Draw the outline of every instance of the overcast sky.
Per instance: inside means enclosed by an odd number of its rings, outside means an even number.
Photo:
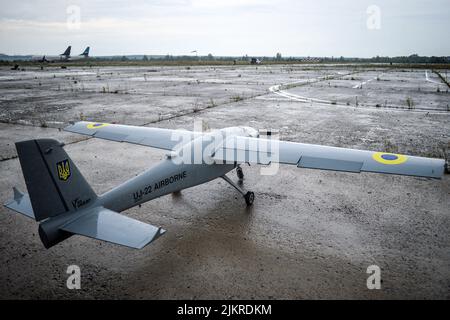
[[[284,56],[337,56],[369,57],[380,55],[398,56],[416,53],[424,55],[450,56],[450,0],[328,0],[291,0],[146,0],[127,1],[117,0],[98,1],[80,0],[63,1],[49,0],[0,0],[0,53],[11,54],[58,54],[63,52],[67,45],[72,45],[72,54],[81,53],[88,44],[93,55],[154,54],[187,54],[196,49],[199,55],[226,55],[273,56],[279,51]]]

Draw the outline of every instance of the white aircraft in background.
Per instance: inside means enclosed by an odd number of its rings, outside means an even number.
[[[61,54],[57,56],[51,56],[47,55],[39,56],[33,56],[31,61],[48,62],[64,62],[78,60],[85,59],[89,57],[89,53],[90,47],[87,47],[79,56],[71,57],[71,46],[68,46],[66,50]]]
[[[250,64],[260,64],[262,63],[262,59],[256,58],[251,58],[250,60]]]
[[[71,46],[68,46],[66,50],[61,54],[57,56],[51,56],[47,55],[39,56],[34,56],[32,57],[32,61],[47,62],[63,61],[67,61],[70,57],[71,50]]]
[[[80,60],[89,58],[89,54],[90,48],[89,45],[80,55],[72,57],[69,57],[69,61]]]

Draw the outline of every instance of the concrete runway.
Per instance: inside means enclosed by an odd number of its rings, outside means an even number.
[[[184,191],[178,196],[169,195],[124,212],[128,216],[167,229],[166,235],[139,251],[75,235],[47,251],[40,242],[35,221],[0,207],[0,298],[44,299],[101,298],[174,299],[324,299],[389,299],[450,299],[450,178],[446,174],[442,180],[363,173],[358,174],[302,169],[283,165],[276,176],[260,176],[258,166],[244,166],[244,186],[256,194],[254,206],[247,209],[241,195],[220,179]],[[0,67],[0,199],[2,203],[12,197],[12,185],[26,190],[13,142],[40,137],[51,137],[66,143],[66,150],[95,191],[100,194],[155,164],[166,154],[156,149],[83,137],[61,131],[68,121],[85,120],[160,127],[192,129],[194,120],[202,120],[211,128],[245,125],[261,129],[278,129],[283,140],[432,157],[440,157],[449,152],[450,128],[449,96],[443,86],[426,80],[423,70],[356,69],[352,66],[261,65],[244,67],[130,67],[80,68],[15,71]],[[298,101],[269,91],[270,87],[300,81],[301,84],[282,89],[289,94],[332,101],[337,104]],[[380,290],[368,290],[366,268],[374,264],[381,267],[382,286]],[[81,290],[68,290],[66,269],[71,263],[81,267]],[[354,86],[382,74],[380,79],[367,82],[359,89]],[[439,81],[432,72],[428,72],[429,80]],[[413,100],[414,109],[407,106],[406,98]],[[334,78],[311,81],[328,75]]]

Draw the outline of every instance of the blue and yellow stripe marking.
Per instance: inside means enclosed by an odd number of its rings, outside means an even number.
[[[89,129],[98,129],[106,126],[110,124],[106,123],[97,123],[93,122],[86,125],[88,126],[85,126]]]
[[[383,164],[392,165],[396,165],[401,164],[407,161],[408,157],[404,155],[389,153],[379,152],[375,152],[372,156],[373,159],[378,162]]]

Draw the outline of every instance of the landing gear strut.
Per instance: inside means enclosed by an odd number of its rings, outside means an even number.
[[[244,174],[242,168],[238,165],[236,169],[237,176],[240,182],[242,182],[242,181],[244,178]]]
[[[242,194],[244,198],[247,205],[247,206],[251,206],[253,204],[255,197],[254,193],[250,191],[246,192],[240,187],[237,185],[229,178],[225,175],[224,175],[222,176],[221,176],[225,181],[235,188],[238,192]]]

